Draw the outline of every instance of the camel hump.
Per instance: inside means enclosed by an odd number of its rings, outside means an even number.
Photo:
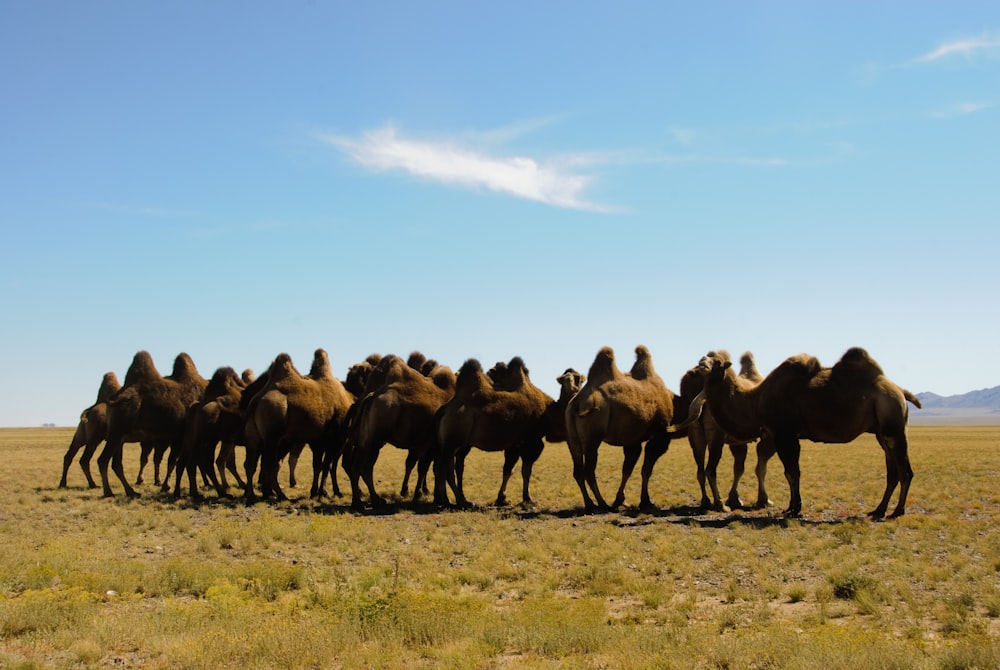
[[[256,378],[254,373],[251,368],[246,368],[241,374],[241,378],[244,384],[248,386],[254,382]]]
[[[810,378],[816,375],[822,370],[822,366],[819,360],[814,356],[803,353],[788,357],[783,363],[779,365],[779,369],[783,369],[789,372],[801,375]]]
[[[121,388],[117,376],[112,370],[104,374],[97,396],[96,403],[100,403],[105,402]]]
[[[466,397],[482,389],[484,375],[481,363],[475,358],[470,358],[465,361],[460,368],[456,376],[455,389],[456,396]]]
[[[233,388],[242,387],[242,381],[233,368],[228,366],[217,368],[209,381],[204,393],[204,397],[209,398],[214,398],[224,394]]]
[[[756,365],[754,355],[749,351],[743,353],[740,359],[741,368],[738,376],[751,381],[759,382],[763,379],[763,375],[759,371]]]
[[[332,370],[327,352],[323,348],[319,348],[314,351],[314,356],[309,375],[310,378],[316,379],[333,377]]]
[[[613,380],[621,374],[616,365],[614,351],[610,346],[603,346],[598,352],[587,374],[589,381],[592,385],[598,385],[605,382]]]
[[[884,372],[877,362],[870,356],[866,350],[860,347],[852,347],[846,351],[839,361],[834,365],[831,371],[831,377],[842,379],[850,382],[862,384],[872,383],[879,377],[884,376]]]
[[[423,368],[427,360],[426,356],[421,352],[416,350],[410,353],[406,362],[409,367],[417,371],[423,372]]]
[[[282,352],[276,357],[271,366],[269,372],[269,383],[272,385],[288,379],[301,376],[293,365],[292,360],[289,354]]]
[[[144,383],[162,378],[154,364],[151,356],[148,351],[142,350],[134,355],[133,360],[126,373],[125,377],[124,386],[129,386],[140,383]]]
[[[652,361],[652,357],[648,349],[644,345],[640,345],[635,348],[636,360],[630,372],[631,377],[636,380],[641,381],[657,377]]]
[[[178,381],[204,381],[197,369],[191,357],[186,352],[181,352],[175,358],[171,378]]]
[[[427,375],[437,387],[445,391],[455,392],[456,387],[456,374],[448,367],[443,365],[437,364]]]

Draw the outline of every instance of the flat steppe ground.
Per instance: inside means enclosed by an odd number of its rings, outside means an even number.
[[[444,511],[398,498],[404,453],[386,445],[376,467],[377,481],[391,504],[379,510],[351,511],[349,497],[309,500],[310,458],[305,452],[288,502],[247,504],[218,498],[210,489],[200,504],[159,491],[150,465],[138,500],[119,495],[108,500],[89,488],[75,462],[66,489],[56,488],[72,428],[0,429],[0,667],[21,668],[514,668],[1000,668],[1000,426],[912,426],[910,451],[915,474],[905,517],[877,523],[866,518],[884,487],[884,456],[871,435],[842,446],[802,443],[802,518],[781,517],[789,495],[779,461],[772,458],[768,480],[769,510],[703,511],[687,439],[676,440],[656,466],[650,491],[659,511],[638,511],[639,469],[630,481],[623,510],[584,515],[565,444],[547,445],[532,477],[533,506],[492,507],[500,477],[502,455],[472,450],[465,473],[466,493],[476,508]],[[602,445],[599,475],[605,497],[614,497],[622,450]],[[740,492],[747,505],[757,498],[752,447]],[[131,479],[138,470],[138,444],[125,446],[125,469]],[[720,466],[719,484],[725,496],[733,474],[728,450]],[[520,501],[520,470],[511,479],[507,497]]]

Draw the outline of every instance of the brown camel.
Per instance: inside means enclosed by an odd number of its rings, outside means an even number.
[[[705,407],[699,419],[687,427],[687,435],[697,467],[697,477],[702,494],[700,504],[703,509],[711,508],[721,512],[743,507],[738,490],[744,470],[749,441],[730,438],[714,419],[709,409]],[[678,420],[686,419],[679,414],[687,412],[689,404],[704,389],[704,376],[696,365],[686,372],[680,381],[680,398],[677,402]],[[732,485],[725,504],[721,499],[717,483],[717,468],[725,444],[728,444],[734,460]],[[768,501],[763,486],[768,459],[773,452],[767,450],[771,443],[766,440],[757,443],[757,468],[758,492],[757,507],[765,507]],[[745,388],[752,388],[763,379],[750,352],[745,352],[740,358],[741,368],[736,381]],[[728,352],[721,350],[707,354],[725,360],[731,360]],[[706,478],[712,493],[712,501],[707,495]]]
[[[123,445],[126,440],[168,444],[173,448],[180,448],[184,430],[184,421],[188,407],[199,399],[208,383],[198,372],[189,355],[181,352],[175,359],[172,374],[164,378],[158,373],[148,352],[140,351],[135,356],[126,374],[124,386],[108,400],[108,433],[104,448],[98,459],[102,480],[104,496],[109,497],[113,495],[108,476],[109,463],[121,482],[128,496],[135,497],[139,494],[127,483],[122,466]]]
[[[522,460],[522,501],[530,505],[529,482],[534,463],[541,454],[544,444],[546,410],[556,402],[532,383],[522,359],[516,356],[504,367],[502,375],[495,375],[496,381],[487,376],[478,360],[470,359],[459,369],[454,397],[441,408],[437,418],[438,452],[435,462],[435,504],[448,505],[446,483],[452,487],[458,505],[467,505],[462,483],[465,457],[473,446],[486,451],[503,451],[505,455],[502,480],[495,505],[507,504],[505,489],[518,459]]]
[[[586,509],[593,509],[595,505],[587,491],[588,484],[599,508],[607,509],[607,505],[600,493],[596,477],[598,448],[602,442],[623,447],[624,457],[621,482],[612,507],[619,507],[624,501],[624,489],[645,444],[640,506],[644,508],[653,507],[647,489],[656,460],[667,450],[671,437],[668,428],[673,417],[674,396],[654,370],[650,353],[644,345],[636,348],[636,360],[630,373],[625,375],[616,367],[613,350],[608,346],[600,349],[588,373],[587,380],[580,392],[569,402],[566,414],[569,447],[573,462],[573,475],[581,491]]]
[[[176,457],[171,459],[176,465],[175,498],[180,496],[182,474],[186,470],[188,474],[190,496],[196,499],[201,497],[198,491],[195,473],[196,469],[213,485],[220,497],[228,497],[228,482],[225,478],[226,467],[232,465],[236,476],[234,464],[229,460],[234,454],[234,445],[244,443],[243,423],[239,408],[240,401],[247,384],[247,374],[239,376],[232,367],[219,367],[209,381],[202,398],[189,407],[186,419],[185,438]],[[217,462],[213,463],[215,448],[218,443],[223,443]],[[215,469],[217,463],[218,477]]]
[[[78,425],[64,458],[62,474],[59,487],[66,488],[68,472],[74,458],[81,448],[85,449],[80,459],[80,465],[87,480],[89,488],[98,488],[90,470],[90,461],[98,446],[105,440],[107,432],[107,402],[113,394],[120,390],[121,386],[114,372],[107,372],[103,377],[95,403],[82,412]]]
[[[310,492],[311,497],[327,495],[320,487],[324,463],[328,461],[330,452],[341,448],[345,433],[345,419],[353,399],[344,386],[332,373],[327,353],[322,349],[316,349],[309,376],[302,376],[295,368],[288,354],[281,353],[270,366],[268,385],[253,399],[251,420],[259,440],[262,494],[266,497],[273,495],[281,499],[287,498],[276,480],[279,462],[295,444],[308,443],[313,453],[313,480]],[[252,474],[248,470],[247,497],[252,498]]]
[[[388,443],[407,451],[406,466],[408,475],[414,465],[418,465],[418,483],[414,490],[413,500],[418,499],[423,490],[421,484],[436,452],[435,414],[454,394],[454,374],[444,366],[438,366],[430,377],[412,368],[398,356],[390,355],[382,358],[368,382],[369,391],[359,404],[352,432],[350,453],[345,453],[344,462],[352,485],[352,505],[359,508],[363,503],[359,480],[363,479],[367,487],[371,504],[380,506],[384,501],[375,490],[373,470],[381,448]]]
[[[560,394],[556,401],[547,408],[543,419],[545,427],[545,440],[549,443],[559,443],[568,441],[566,410],[570,401],[581,389],[586,381],[586,376],[572,368],[567,368],[565,372],[555,379],[560,387]]]
[[[906,429],[908,417],[907,400],[919,408],[921,404],[915,395],[892,382],[864,349],[857,347],[848,350],[832,368],[824,368],[815,357],[802,354],[788,358],[755,387],[747,390],[739,384],[729,362],[716,357],[704,357],[699,365],[705,375],[705,388],[692,405],[690,420],[707,404],[719,425],[736,439],[753,439],[763,433],[773,439],[774,448],[782,462],[790,490],[790,503],[784,514],[793,517],[801,514],[799,453],[801,439],[827,443],[848,443],[864,433],[873,433],[885,453],[886,485],[882,499],[869,516],[884,518],[891,495],[899,485],[899,498],[891,517],[904,515],[906,499],[913,475],[909,459]]]

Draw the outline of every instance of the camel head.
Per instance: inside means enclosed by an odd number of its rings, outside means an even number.
[[[568,368],[564,373],[555,379],[559,384],[561,389],[561,393],[565,394],[574,395],[580,390],[586,381],[586,377],[572,368]]]
[[[256,377],[252,369],[247,367],[241,374],[241,378],[245,387],[248,386],[254,382]]]
[[[345,388],[353,395],[359,399],[363,394],[368,380],[373,370],[373,365],[367,361],[362,361],[351,366],[348,370],[345,380]]]
[[[495,386],[502,385],[507,379],[509,374],[508,365],[505,361],[497,361],[486,373],[487,376]]]

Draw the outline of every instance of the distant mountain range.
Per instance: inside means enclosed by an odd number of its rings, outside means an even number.
[[[960,423],[971,424],[1000,424],[1000,386],[990,388],[978,390],[959,395],[941,396],[931,392],[918,393],[917,396],[921,402],[923,409],[910,408],[910,424],[956,424]]]

